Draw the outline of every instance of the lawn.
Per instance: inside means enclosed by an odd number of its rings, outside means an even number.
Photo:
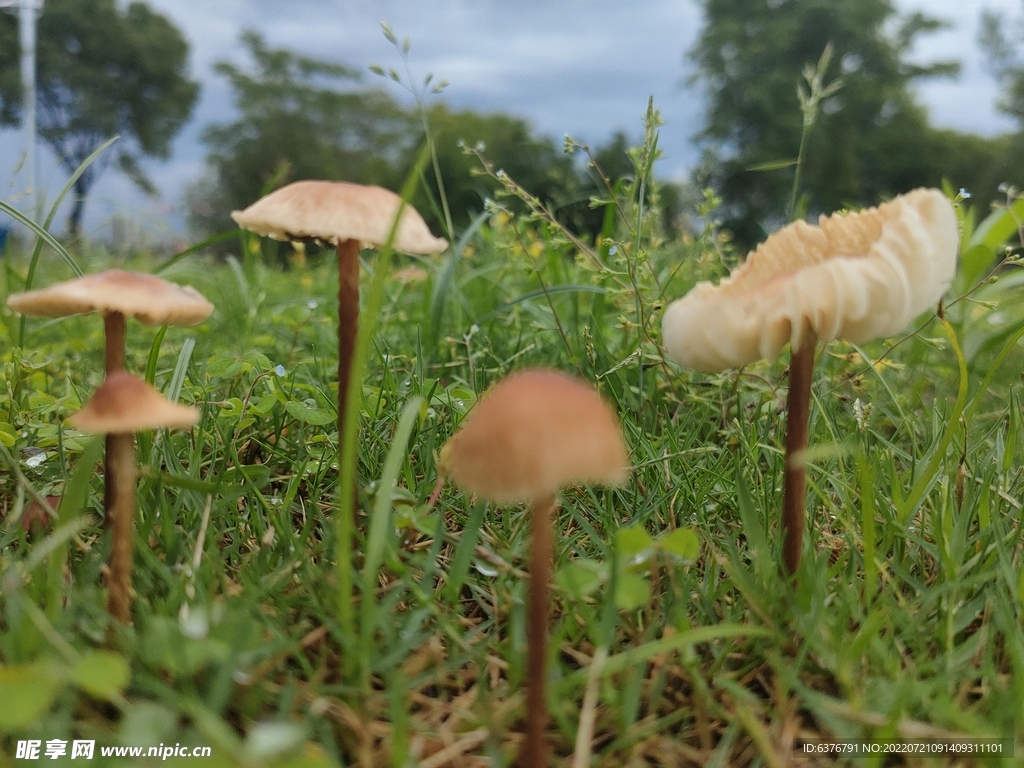
[[[825,740],[1000,738],[1005,754],[1024,739],[1022,383],[1024,272],[1005,244],[1018,241],[1015,203],[990,217],[959,201],[964,224],[960,267],[941,314],[924,314],[901,336],[859,347],[837,340],[820,351],[813,384],[804,557],[795,581],[782,576],[780,527],[787,358],[714,375],[685,372],[665,358],[660,342],[661,311],[701,279],[719,279],[742,258],[716,230],[711,195],[696,206],[686,236],[666,239],[641,148],[637,183],[609,199],[604,236],[595,244],[573,240],[541,209],[499,199],[439,258],[363,253],[364,292],[379,275],[384,292],[366,362],[357,446],[359,508],[351,570],[339,581],[335,266],[329,252],[296,252],[287,271],[267,265],[259,239],[242,234],[226,262],[200,250],[167,264],[150,254],[111,255],[95,248],[69,254],[85,273],[120,265],[198,287],[217,308],[201,327],[156,329],[129,322],[127,366],[169,396],[202,409],[194,430],[141,435],[133,624],[118,626],[106,615],[102,576],[110,540],[102,522],[101,442],[62,423],[102,380],[102,324],[94,315],[49,322],[0,311],[0,765],[16,765],[19,741],[94,740],[97,764],[158,764],[162,759],[100,757],[100,746],[210,747],[208,759],[173,756],[164,764],[303,766],[503,766],[513,762],[524,726],[527,529],[522,507],[486,505],[449,484],[431,507],[438,452],[485,389],[515,369],[544,365],[592,381],[620,415],[633,469],[621,489],[568,488],[557,511],[549,677],[550,739],[561,766],[586,749],[594,766],[770,766],[844,763],[802,746]],[[846,762],[859,766],[972,764],[973,757],[875,755]],[[32,253],[13,250],[0,272],[0,298],[24,289]],[[69,265],[48,246],[32,279],[37,287],[72,276]],[[58,520],[39,520],[37,499],[61,496]],[[340,621],[346,584],[355,615]]]

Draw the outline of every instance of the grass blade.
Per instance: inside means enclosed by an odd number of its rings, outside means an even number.
[[[376,497],[367,535],[362,583],[362,598],[360,616],[360,669],[364,691],[370,691],[371,647],[376,628],[375,595],[378,572],[384,560],[388,532],[391,527],[392,491],[406,457],[407,444],[418,419],[423,399],[417,396],[412,398],[405,406],[394,435],[378,484]]]

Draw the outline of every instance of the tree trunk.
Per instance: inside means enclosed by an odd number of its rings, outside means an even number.
[[[81,235],[84,207],[86,199],[91,183],[86,181],[86,174],[84,174],[74,183],[74,196],[71,210],[67,221],[68,235],[71,238],[77,238]]]

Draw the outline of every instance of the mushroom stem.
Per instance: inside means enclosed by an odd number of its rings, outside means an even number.
[[[105,377],[124,370],[126,340],[126,318],[123,313],[114,311],[104,315],[105,348],[104,353]],[[124,439],[124,435],[109,434],[105,435],[104,463],[104,510],[105,514],[104,525],[108,528],[114,526],[111,519],[112,509],[112,489],[114,481],[110,466],[111,458],[119,449],[113,444],[119,439]],[[127,439],[131,439],[130,434]]]
[[[124,370],[125,354],[126,318],[121,312],[110,312],[104,316],[105,344],[105,374],[109,376],[112,373]]]
[[[547,744],[545,734],[547,721],[546,680],[547,640],[549,597],[548,593],[552,567],[553,551],[551,516],[555,507],[555,499],[552,494],[535,500],[530,511],[531,536],[529,574],[527,620],[527,690],[526,737],[521,749],[519,765],[523,768],[544,768],[547,764]]]
[[[135,490],[137,475],[133,433],[120,434],[110,434],[112,452],[107,455],[109,470],[107,489],[110,505],[107,510],[112,528],[112,547],[109,559],[108,590],[108,611],[118,621],[125,624],[130,623],[132,563],[134,539]]]
[[[789,377],[789,390],[787,400],[787,430],[786,434],[782,524],[783,528],[783,552],[786,571],[791,575],[796,573],[801,559],[802,541],[805,522],[805,494],[806,478],[804,453],[807,447],[810,396],[817,337],[813,330],[806,326],[802,343],[792,354]]]

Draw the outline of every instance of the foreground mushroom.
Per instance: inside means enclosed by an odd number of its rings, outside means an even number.
[[[519,765],[535,768],[547,765],[547,748],[544,734],[547,718],[546,677],[548,594],[553,552],[551,522],[558,490],[568,483],[587,482],[618,485],[626,479],[628,459],[617,418],[607,403],[586,383],[560,373],[544,370],[529,370],[509,376],[486,393],[470,413],[460,431],[441,449],[438,470],[461,487],[499,505],[527,499],[531,526],[530,571],[527,627],[528,665],[527,730]]]
[[[125,438],[114,442],[115,450],[108,458],[107,490],[108,513],[112,529],[112,546],[109,559],[108,588],[108,611],[117,620],[126,624],[130,622],[132,557],[134,530],[136,467],[133,436],[135,432],[163,427],[183,428],[192,427],[199,419],[198,409],[172,403],[142,380],[123,372],[115,372],[108,377],[82,409],[68,418],[68,423],[80,430],[96,434],[115,435]]]
[[[789,387],[783,508],[784,560],[787,572],[794,574],[799,566],[804,525],[805,460],[810,391],[816,342],[840,338],[859,343],[901,332],[913,318],[939,301],[953,279],[958,249],[957,219],[951,204],[938,189],[917,189],[882,205],[859,212],[820,217],[818,227],[798,220],[772,235],[748,256],[744,264],[716,286],[704,281],[667,309],[663,322],[663,337],[667,353],[684,367],[704,372],[716,372],[776,357],[788,341],[792,350]]]
[[[174,284],[154,275],[120,270],[107,270],[54,284],[49,287],[10,295],[7,302],[12,309],[24,315],[54,318],[96,312],[104,318],[105,344],[105,372],[107,376],[124,370],[126,319],[132,317],[147,325],[166,325],[189,326],[203,322],[213,311],[214,306],[192,287]],[[106,439],[105,456],[125,450],[125,446],[115,447],[113,442],[131,438],[112,435]],[[109,492],[105,490],[105,509],[108,513],[111,506]],[[105,458],[105,478],[110,476],[109,460]]]
[[[359,301],[359,251],[361,244],[380,248],[387,242],[396,218],[398,222],[393,243],[394,250],[415,254],[441,253],[447,246],[447,240],[433,237],[422,218],[396,194],[380,187],[341,182],[317,181],[297,181],[274,191],[242,211],[235,211],[230,214],[239,226],[275,240],[311,241],[336,246],[339,277],[338,378],[338,430],[340,447],[352,363],[357,333]]]

